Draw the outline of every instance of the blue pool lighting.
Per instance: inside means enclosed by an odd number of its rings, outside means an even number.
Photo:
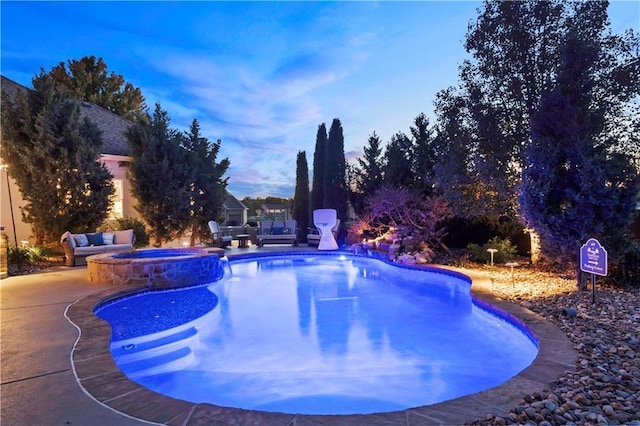
[[[113,330],[111,348],[115,362],[129,378],[156,392],[187,401],[263,411],[308,414],[363,414],[394,411],[441,402],[494,387],[510,379],[532,363],[538,352],[537,340],[526,327],[505,313],[471,297],[469,279],[460,274],[444,270],[400,267],[375,259],[351,255],[318,255],[306,253],[230,259],[223,278],[208,285],[160,292],[148,292],[111,300],[96,308],[96,314],[110,323]]]

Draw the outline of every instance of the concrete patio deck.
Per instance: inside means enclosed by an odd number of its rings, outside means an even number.
[[[259,412],[218,407],[207,404],[195,404],[173,399],[150,391],[130,381],[116,368],[108,350],[109,326],[91,313],[93,305],[103,297],[121,290],[89,283],[86,277],[86,267],[58,267],[40,273],[7,278],[0,281],[1,310],[1,337],[0,423],[8,425],[133,425],[150,424],[195,425],[205,424],[334,425],[365,425],[388,424],[417,425],[456,425],[483,418],[488,414],[502,414],[517,403],[524,395],[540,391],[564,371],[575,369],[576,353],[571,343],[557,327],[525,308],[499,300],[491,295],[491,284],[469,270],[458,270],[471,276],[474,295],[518,317],[533,330],[540,342],[540,352],[533,364],[503,385],[475,394],[438,404],[398,412],[361,416],[309,416]],[[238,253],[292,250],[291,246],[271,246],[259,249],[254,247],[247,249],[232,248],[226,252],[230,257]],[[67,309],[69,317],[84,330],[78,342],[78,329],[64,316]]]

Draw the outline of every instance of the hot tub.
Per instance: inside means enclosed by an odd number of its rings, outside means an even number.
[[[122,253],[108,253],[95,255],[87,257],[87,274],[90,282],[99,284],[122,285],[134,288],[146,287],[152,289],[161,289],[185,287],[208,283],[218,280],[224,273],[219,257],[222,254],[219,249],[201,248],[167,248],[162,249],[145,249]]]

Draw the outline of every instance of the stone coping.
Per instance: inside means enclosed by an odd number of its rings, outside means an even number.
[[[202,248],[171,248],[165,249],[145,249],[120,253],[105,253],[87,257],[87,278],[92,283],[108,285],[126,285],[132,288],[145,287],[151,289],[162,289],[176,287],[187,287],[215,281],[222,276],[223,270],[219,263],[220,252],[216,250],[209,250]]]
[[[521,306],[504,301],[492,295],[489,280],[472,271],[452,268],[446,268],[463,273],[472,278],[472,295],[516,317],[538,337],[539,352],[533,363],[517,375],[499,386],[476,393],[440,403],[393,412],[363,415],[302,415],[265,412],[216,406],[208,403],[199,404],[173,398],[152,391],[128,379],[115,364],[109,348],[111,330],[109,324],[95,315],[92,310],[101,300],[120,292],[132,290],[128,286],[114,286],[80,300],[69,306],[66,316],[80,329],[80,335],[72,351],[73,371],[80,385],[98,402],[126,415],[152,423],[174,425],[228,425],[232,424],[281,425],[434,425],[464,424],[484,418],[488,415],[503,415],[526,395],[541,391],[560,375],[576,368],[577,353],[564,333],[557,327],[537,314]]]

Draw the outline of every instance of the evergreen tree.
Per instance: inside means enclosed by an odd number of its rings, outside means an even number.
[[[346,185],[346,163],[344,153],[344,139],[342,126],[339,119],[335,117],[329,131],[328,140],[326,148],[324,184],[324,192],[323,205],[327,208],[333,208],[337,210],[338,217],[343,223],[347,223],[348,197]]]
[[[436,192],[442,195],[451,207],[453,215],[464,218],[472,218],[478,214],[479,206],[477,206],[478,198],[475,194],[478,189],[472,174],[473,166],[473,161],[466,144],[470,138],[465,119],[466,107],[466,101],[463,97],[456,94],[454,90],[449,89],[438,92],[435,103],[438,116],[436,125],[437,135],[434,142],[436,146],[435,183]]]
[[[413,186],[414,178],[412,171],[413,161],[412,155],[413,151],[413,144],[407,135],[402,132],[399,132],[392,136],[391,140],[387,145],[385,151],[385,163],[383,171],[384,175],[384,182],[389,186],[400,188],[410,188]]]
[[[184,145],[188,156],[188,168],[191,174],[190,197],[191,214],[189,224],[191,231],[190,245],[194,246],[197,240],[204,241],[210,239],[210,231],[208,225],[209,220],[217,220],[222,214],[223,204],[225,200],[228,178],[222,178],[229,166],[229,161],[227,157],[218,163],[217,158],[221,145],[221,141],[211,142],[205,137],[201,137],[199,122],[194,119],[186,136]]]
[[[425,195],[432,195],[434,188],[434,179],[436,158],[434,134],[428,119],[424,113],[420,113],[414,120],[414,126],[410,126],[410,131],[413,138],[413,151],[412,155],[414,164],[412,168],[414,176],[414,187],[421,193]]]
[[[102,59],[94,56],[86,56],[78,60],[68,60],[67,64],[61,62],[48,73],[53,79],[56,90],[65,92],[69,97],[93,103],[132,121],[146,114],[147,108],[140,89],[125,81],[123,76],[107,71],[107,66]]]
[[[308,166],[305,151],[299,151],[297,156],[296,169],[296,184],[293,205],[293,218],[297,221],[300,241],[305,243],[306,241],[307,230],[310,224],[310,203],[309,180]]]
[[[55,90],[52,78],[42,72],[33,79],[34,90],[17,94],[15,102],[3,93],[2,106],[2,131],[3,159],[9,167],[9,173],[15,180],[26,203],[22,209],[23,221],[31,224],[36,246],[46,242],[57,242],[64,231],[79,232],[93,231],[107,218],[110,205],[110,197],[114,192],[112,181],[113,177],[99,158],[102,141],[99,129],[87,119],[80,119],[78,104]]]
[[[540,99],[540,94],[549,84],[558,64],[558,50],[565,26],[567,2],[561,0],[506,2],[495,0],[485,0],[476,21],[470,25],[465,42],[465,48],[474,58],[464,62],[460,71],[463,93],[466,103],[470,141],[465,144],[473,157],[473,176],[478,190],[472,195],[478,198],[476,215],[498,216],[506,213],[515,218],[516,206],[516,192],[519,181],[522,161],[521,149],[528,143],[530,132],[530,119]]]
[[[311,195],[311,211],[324,208],[325,176],[327,142],[327,133],[325,123],[322,123],[318,128],[314,154],[312,190]]]
[[[531,134],[531,118],[536,111],[542,93],[550,91],[556,79],[560,63],[561,50],[567,35],[571,31],[595,42],[603,47],[593,65],[594,88],[592,92],[593,107],[604,109],[605,134],[618,133],[615,141],[610,138],[607,150],[625,151],[628,142],[636,140],[633,129],[639,128],[640,115],[629,106],[638,98],[640,66],[638,35],[631,30],[619,36],[611,34],[606,13],[608,2],[565,2],[561,0],[508,2],[495,0],[484,0],[476,21],[471,23],[465,41],[465,48],[473,56],[460,66],[460,86],[456,94],[465,100],[461,117],[468,138],[465,143],[469,160],[465,173],[471,180],[466,205],[476,205],[475,216],[515,215],[518,189],[524,164],[524,153]]]
[[[184,137],[176,130],[169,127],[170,121],[167,113],[157,103],[151,120],[140,119],[137,124],[129,129],[126,134],[132,160],[129,166],[128,176],[132,194],[138,201],[136,208],[149,227],[154,246],[158,247],[182,234],[190,222],[190,200],[192,179],[189,170],[187,151],[181,146]]]
[[[612,158],[614,151],[623,152],[638,151],[634,146],[640,117],[633,105],[638,95],[640,70],[638,35],[630,31],[618,36],[611,36],[606,15],[607,2],[567,2],[552,0],[512,2],[485,1],[479,11],[478,19],[469,26],[465,46],[472,58],[464,62],[459,70],[461,83],[458,89],[449,88],[439,94],[436,104],[438,119],[436,182],[438,191],[447,199],[456,215],[490,224],[501,224],[505,214],[511,223],[519,220],[516,195],[522,178],[521,171],[526,165],[525,154],[531,135],[532,120],[543,92],[548,93],[555,83],[560,65],[561,49],[568,33],[572,31],[587,40],[591,39],[602,48],[592,67],[593,75],[592,106],[597,109],[603,109],[605,125],[596,142]]]
[[[594,104],[594,90],[596,86],[594,67],[599,55],[599,44],[590,38],[571,32],[562,51],[562,59],[555,88],[542,96],[539,108],[532,121],[532,140],[526,150],[526,164],[520,196],[520,210],[527,223],[539,234],[544,258],[554,264],[579,266],[577,260],[580,246],[590,237],[606,238],[620,235],[620,229],[625,229],[631,220],[638,188],[638,176],[627,157],[620,154],[609,154],[603,145],[598,143],[605,127],[605,111]]]
[[[363,147],[363,158],[357,158],[358,166],[356,170],[356,186],[355,191],[358,195],[353,203],[355,211],[359,214],[363,212],[365,199],[373,195],[383,183],[383,160],[381,142],[377,134],[374,132],[369,137],[367,146]]]

